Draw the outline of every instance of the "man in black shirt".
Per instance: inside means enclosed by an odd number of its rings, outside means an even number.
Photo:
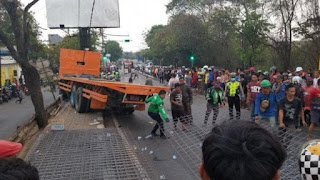
[[[184,109],[185,114],[187,117],[190,124],[191,125],[193,125],[193,120],[191,106],[193,102],[193,94],[191,88],[187,85],[186,85],[183,77],[182,76],[179,80],[181,86],[182,102]]]
[[[299,124],[299,114],[300,114],[302,121],[303,125],[307,127],[304,116],[303,104],[301,100],[299,98],[295,97],[296,89],[294,85],[290,84],[286,86],[286,97],[280,100],[279,109],[279,114],[280,130],[281,130],[279,134],[284,147],[287,147],[289,144],[292,137],[288,135],[290,134],[286,134],[286,127],[294,126],[297,130],[297,128]]]
[[[172,112],[172,116],[174,123],[174,129],[175,127],[176,129],[178,120],[182,123],[182,130],[186,130],[185,124],[187,123],[187,122],[184,116],[184,107],[182,102],[182,98],[181,87],[180,83],[176,83],[175,86],[175,88],[170,95],[171,108]]]

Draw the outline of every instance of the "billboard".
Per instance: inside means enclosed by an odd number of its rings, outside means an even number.
[[[97,28],[116,28],[120,27],[119,3],[118,0],[46,0],[46,4],[48,25],[49,29],[68,28],[84,28],[88,27]],[[90,19],[92,14],[92,20]]]

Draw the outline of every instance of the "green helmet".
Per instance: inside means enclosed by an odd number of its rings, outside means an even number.
[[[261,82],[261,87],[263,88],[272,86],[271,85],[271,84],[269,80],[264,80]]]

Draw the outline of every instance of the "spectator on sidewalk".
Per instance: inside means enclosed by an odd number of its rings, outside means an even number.
[[[279,126],[281,131],[279,133],[282,143],[286,148],[290,143],[292,138],[293,137],[288,134],[287,133],[286,128],[290,127],[291,126],[295,127],[297,130],[299,123],[299,119],[300,121],[299,114],[300,114],[302,120],[303,126],[307,126],[306,122],[305,122],[303,106],[302,102],[299,98],[295,97],[296,90],[294,85],[293,84],[289,84],[285,89],[286,95],[283,99],[280,100],[279,105]]]
[[[153,86],[153,82],[151,78],[148,76],[147,77],[147,78],[145,82],[145,85]]]
[[[184,107],[185,114],[187,117],[191,126],[193,123],[192,111],[191,106],[193,102],[193,94],[191,88],[185,84],[184,78],[180,78],[179,80],[181,87],[182,98],[182,102]]]
[[[309,101],[308,103],[310,94],[314,87],[313,86],[313,79],[311,77],[307,77],[307,79],[306,86],[303,86],[304,92],[304,113],[306,122],[310,125],[311,118],[309,117],[311,117],[310,110],[311,112],[311,107]]]
[[[226,84],[225,92],[224,93],[224,97],[227,97],[228,101],[229,108],[229,112],[230,120],[233,120],[234,117],[233,112],[233,107],[235,107],[236,111],[236,119],[240,119],[241,114],[240,110],[240,106],[241,98],[243,98],[245,97],[243,91],[243,90],[239,81],[236,81],[235,76],[236,78],[236,73],[232,72],[234,73],[231,73],[231,81]]]
[[[198,75],[196,69],[193,69],[192,78],[192,84],[191,82],[192,87],[196,90],[194,91],[197,91],[197,85]]]
[[[190,87],[192,87],[192,73],[191,72],[187,72],[185,76],[185,80],[186,84]]]
[[[38,180],[40,179],[38,170],[33,166],[30,164],[26,162],[21,159],[0,159],[0,179],[3,180]]]
[[[182,102],[182,98],[181,87],[180,83],[176,83],[175,85],[175,89],[173,91],[170,95],[171,108],[172,112],[172,116],[174,124],[174,127],[176,130],[178,121],[180,121],[182,124],[182,129],[183,131],[186,130],[187,119],[183,116],[185,116],[183,103]]]
[[[260,91],[261,87],[260,86],[260,82],[258,80],[257,74],[252,74],[251,77],[251,81],[247,86],[248,91],[247,94],[247,103],[250,107],[251,115],[251,120],[254,121],[255,115],[255,110],[254,112],[255,106],[255,100],[256,96]]]
[[[286,158],[286,154],[285,151],[278,140],[273,137],[269,132],[260,126],[254,123],[246,121],[234,121],[230,122],[226,122],[213,128],[212,132],[205,139],[202,146],[202,159],[203,161],[199,168],[199,173],[202,180],[280,180],[280,173],[279,171]]]
[[[160,137],[163,139],[167,139],[167,138],[164,133],[165,131],[163,123],[163,120],[167,122],[169,122],[169,120],[164,108],[164,104],[163,99],[165,98],[166,92],[165,90],[161,90],[158,94],[154,94],[154,95],[145,100],[145,103],[150,103],[148,110],[148,114],[151,118],[157,122],[150,135],[157,136],[156,132],[160,126]]]
[[[261,120],[270,123],[270,126],[273,127],[276,125],[275,116],[276,112],[275,107],[276,99],[276,95],[272,92],[271,91],[271,85],[270,81],[266,80],[263,80],[261,83],[261,90],[259,94],[257,94],[255,101],[255,119],[256,121]]]
[[[223,91],[220,86],[220,83],[214,83],[216,84],[212,87],[211,87],[208,89],[205,97],[207,101],[207,108],[205,116],[204,124],[207,124],[209,116],[213,110],[213,120],[212,124],[215,124],[217,118],[219,113],[219,108],[223,105],[224,99],[223,95]]]
[[[284,98],[286,95],[286,85],[287,84],[283,83],[283,77],[282,75],[278,75],[272,88],[272,92],[274,92],[276,96],[276,105],[275,103],[276,114],[275,119],[276,117],[276,122],[280,122],[278,121],[279,111],[279,106],[280,100]]]
[[[311,124],[308,131],[308,140],[311,140],[311,135],[315,126],[315,125],[319,125],[320,119],[320,80],[319,78],[317,83],[319,87],[315,88],[311,91],[310,92],[309,97],[309,101],[308,101],[311,106]]]
[[[162,68],[160,68],[158,74],[160,82],[160,84],[163,84],[164,82],[164,72]]]
[[[313,78],[313,86],[316,87],[319,85],[317,83],[320,78],[320,70],[315,70],[313,76],[314,80]]]
[[[174,87],[176,83],[179,83],[179,79],[176,78],[176,74],[172,74],[168,84],[169,88],[170,88],[171,92],[173,91],[175,87]]]

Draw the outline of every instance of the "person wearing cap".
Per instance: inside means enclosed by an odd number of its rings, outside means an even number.
[[[236,73],[232,72],[234,73],[231,73],[231,81],[226,84],[225,92],[224,93],[224,97],[227,97],[229,106],[229,112],[230,120],[233,120],[234,117],[233,112],[233,106],[235,106],[236,112],[236,119],[240,119],[241,114],[240,110],[240,106],[241,98],[245,98],[244,93],[241,85],[240,82],[236,81],[235,76],[236,78]]]
[[[161,91],[157,94],[154,94],[154,95],[150,97],[145,100],[145,103],[150,103],[148,110],[148,114],[153,120],[157,121],[157,122],[150,135],[157,136],[156,132],[160,126],[160,136],[162,139],[166,139],[167,138],[164,133],[165,131],[164,129],[163,120],[167,122],[169,122],[169,119],[166,113],[164,108],[164,104],[163,99],[164,99],[166,95],[166,91],[164,90],[159,90]]]
[[[250,67],[250,69],[249,69],[251,73],[254,73],[255,72],[255,68],[254,67]]]
[[[219,106],[220,108],[223,104],[224,99],[223,94],[223,92],[220,86],[219,79],[214,85],[214,86],[209,88],[206,93],[205,97],[207,101],[207,108],[205,116],[204,124],[207,124],[209,116],[210,116],[211,112],[212,110],[213,112],[213,120],[212,124],[214,124],[218,116],[219,112]]]
[[[178,119],[182,124],[182,130],[186,130],[186,126],[185,126],[187,123],[184,113],[184,107],[182,102],[182,98],[181,87],[180,83],[176,83],[175,85],[175,89],[173,91],[170,95],[171,108],[173,121],[174,122],[174,126],[175,130],[177,127]]]
[[[197,87],[199,93],[200,91],[200,93],[204,91],[204,75],[205,75],[203,70],[200,68],[198,71],[197,76],[198,74],[198,80],[197,78],[198,82],[197,80]]]
[[[297,76],[301,77],[302,79],[301,85],[305,85],[306,83],[306,76],[304,72],[302,67],[297,67],[296,70]]]
[[[275,107],[276,101],[276,96],[271,90],[271,84],[269,80],[263,80],[260,85],[261,87],[260,93],[257,94],[255,101],[255,119],[256,121],[260,120],[265,121],[269,123],[271,127],[275,127],[276,123],[275,117],[276,113]]]

